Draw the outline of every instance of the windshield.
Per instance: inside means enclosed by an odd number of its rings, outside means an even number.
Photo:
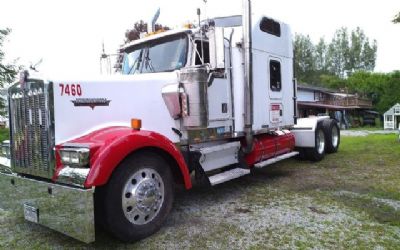
[[[124,56],[123,70],[123,74],[135,74],[138,70],[142,60],[143,48],[137,48],[137,49],[129,53],[125,53]]]
[[[168,38],[163,40],[141,45],[125,52],[122,70],[122,74],[131,74],[148,73],[172,71],[184,67],[186,63],[187,51],[187,36],[180,36],[178,37]]]

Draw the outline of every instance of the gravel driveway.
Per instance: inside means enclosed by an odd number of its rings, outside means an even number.
[[[397,130],[360,130],[342,130],[340,131],[341,135],[346,136],[366,136],[370,134],[388,134],[399,133],[399,131]]]
[[[392,156],[400,153],[400,145],[394,135],[373,135],[359,137],[344,137],[338,154],[328,154],[323,161],[316,163],[292,159],[286,160],[260,170],[253,171],[250,175],[210,188],[198,188],[188,191],[178,191],[172,212],[159,232],[141,241],[130,244],[124,244],[101,231],[96,232],[96,243],[87,245],[46,228],[26,222],[16,217],[11,213],[0,209],[0,249],[158,249],[397,249],[400,245],[400,171],[397,158]]]

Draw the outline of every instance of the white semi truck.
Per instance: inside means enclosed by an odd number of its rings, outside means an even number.
[[[87,243],[95,241],[95,222],[123,241],[135,241],[152,234],[161,227],[172,207],[175,185],[182,185],[187,189],[191,188],[194,181],[215,185],[250,173],[251,168],[261,168],[281,160],[298,155],[316,161],[321,160],[325,153],[333,153],[339,149],[340,133],[337,123],[328,117],[296,118],[296,83],[293,67],[293,49],[291,33],[288,25],[265,16],[252,14],[250,0],[244,0],[243,15],[216,18],[203,21],[198,28],[168,31],[131,42],[123,48],[124,57],[121,74],[94,79],[46,79],[23,73],[19,82],[9,88],[10,141],[3,143],[0,172],[0,207],[14,210],[28,221],[40,224]]]

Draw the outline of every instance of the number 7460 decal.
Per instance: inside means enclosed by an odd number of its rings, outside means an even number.
[[[59,85],[60,89],[61,93],[60,91],[61,96],[65,95],[70,96],[81,96],[82,94],[82,90],[80,84],[66,84],[60,83]]]

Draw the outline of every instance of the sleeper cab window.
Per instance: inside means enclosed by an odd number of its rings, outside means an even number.
[[[272,19],[265,17],[263,17],[260,23],[260,27],[261,31],[265,32],[272,35],[279,37],[281,36],[281,30],[280,23]]]
[[[282,86],[281,81],[281,65],[279,61],[274,60],[270,60],[269,66],[270,78],[270,89],[273,91],[281,91]]]

